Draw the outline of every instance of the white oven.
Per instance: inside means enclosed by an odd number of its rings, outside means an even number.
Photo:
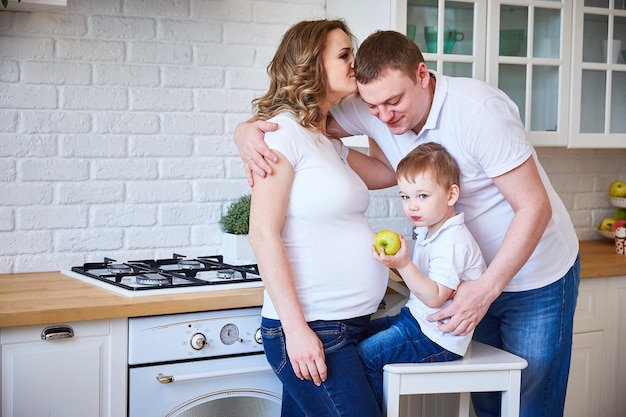
[[[266,361],[260,336],[260,307],[240,309],[136,318],[129,319],[129,378],[128,417],[162,416],[193,417],[280,417],[281,384]]]

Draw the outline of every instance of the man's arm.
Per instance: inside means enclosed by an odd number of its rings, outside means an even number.
[[[234,135],[234,140],[244,164],[249,185],[254,186],[253,172],[262,178],[272,174],[272,169],[267,160],[274,162],[278,161],[275,155],[263,140],[265,132],[277,130],[279,126],[275,123],[256,120],[252,118],[237,125]],[[350,149],[348,156],[348,163],[366,183],[369,189],[378,189],[390,187],[396,184],[395,171],[375,142],[370,138],[370,156],[365,155]],[[339,138],[351,136],[330,116],[327,125],[327,133],[329,137]]]
[[[464,282],[459,285],[453,303],[436,313],[431,314],[428,319],[432,321],[439,321],[451,317],[447,324],[439,323],[439,329],[444,332],[463,335],[472,331],[484,316],[492,302],[498,297],[506,286],[528,260],[539,242],[552,215],[552,210],[547,193],[539,175],[535,161],[532,156],[515,169],[493,179],[494,183],[514,210],[514,215],[508,228],[501,247],[483,275],[477,280]]]
[[[379,147],[373,139],[369,138],[369,156],[351,148],[348,155],[348,162],[351,167],[361,178],[370,190],[380,189],[390,187],[397,184],[395,171]]]
[[[348,155],[348,162],[350,166],[362,179],[370,190],[386,188],[397,184],[396,180],[395,171],[380,148],[372,138],[369,138],[369,156],[350,148]],[[341,127],[333,116],[329,115],[327,119],[327,136],[339,139],[352,135]]]
[[[254,186],[253,172],[263,178],[267,175],[272,175],[272,169],[265,159],[267,159],[273,162],[277,162],[277,157],[267,145],[264,140],[264,133],[270,131],[274,131],[278,129],[278,124],[270,122],[262,121],[252,118],[247,121],[238,124],[234,133],[234,142],[244,163],[247,178],[250,186]]]

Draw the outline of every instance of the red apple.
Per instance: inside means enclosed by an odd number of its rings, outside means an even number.
[[[617,228],[622,227],[626,227],[626,220],[617,220],[612,224],[611,228],[611,232],[614,233],[616,232]]]

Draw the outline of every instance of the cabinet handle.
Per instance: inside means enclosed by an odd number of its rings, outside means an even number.
[[[66,325],[57,325],[53,326],[49,326],[43,329],[41,335],[41,340],[48,340],[65,339],[70,338],[74,336],[74,331],[70,326]]]

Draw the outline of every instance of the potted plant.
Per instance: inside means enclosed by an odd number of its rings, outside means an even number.
[[[8,0],[2,0],[2,4],[4,8],[7,8],[8,4]],[[18,2],[21,2],[21,0],[18,0]]]
[[[224,233],[222,243],[224,260],[228,263],[238,264],[255,263],[254,254],[248,239],[250,206],[251,196],[250,194],[242,196],[231,204],[228,208],[225,214],[221,216],[219,223]]]

